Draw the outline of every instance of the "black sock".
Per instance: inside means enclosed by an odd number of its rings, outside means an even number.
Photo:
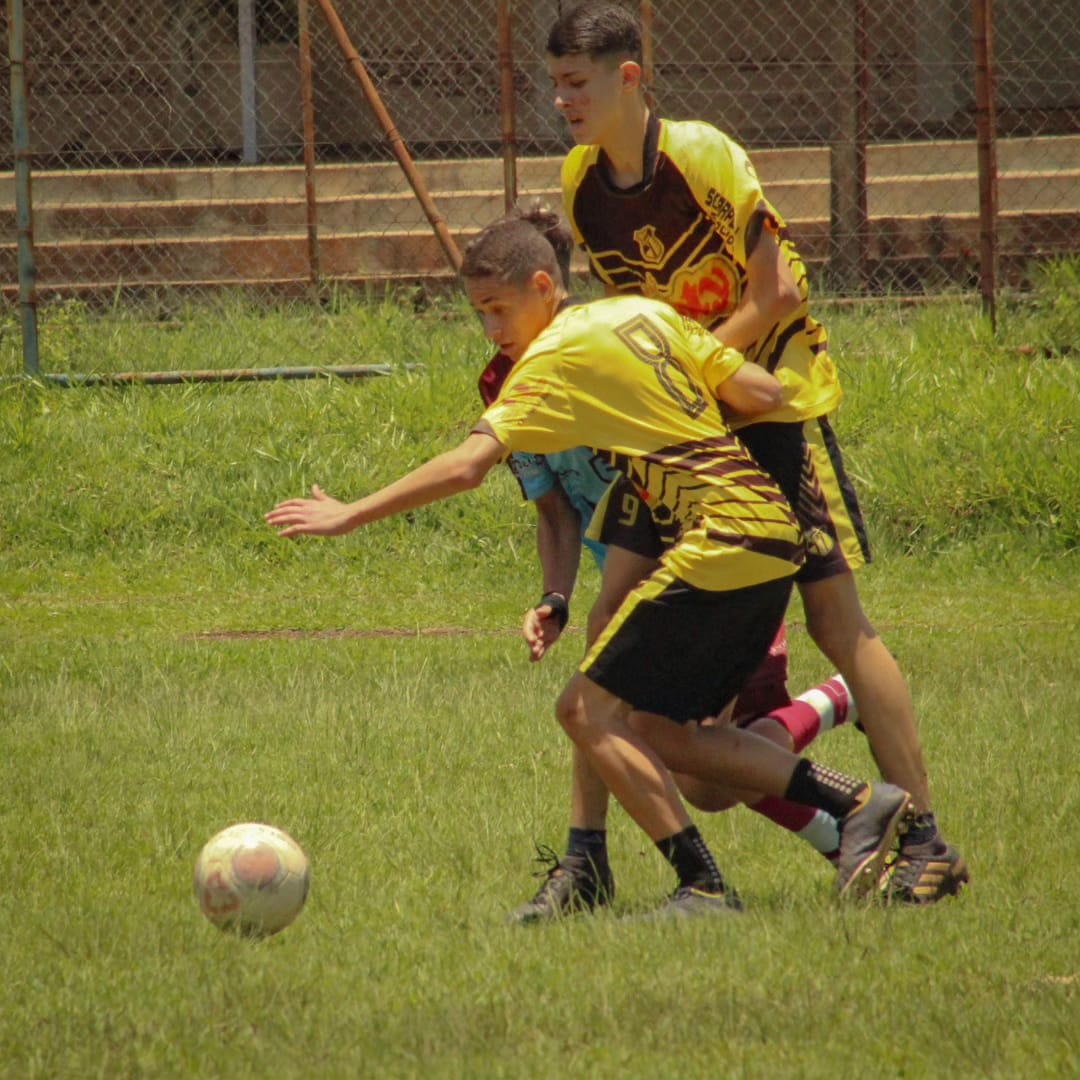
[[[823,810],[839,820],[858,804],[857,796],[867,786],[863,781],[857,780],[837,771],[802,758],[796,765],[784,797],[789,800]]]
[[[689,886],[716,893],[724,891],[723,879],[711,853],[696,826],[691,825],[680,832],[669,837],[656,841],[656,846],[676,871],[680,887]]]
[[[606,831],[602,829],[583,829],[570,827],[566,850],[566,856],[570,858],[578,858],[589,861],[598,869],[607,867],[608,863],[606,844]]]
[[[927,844],[938,838],[938,830],[935,817],[932,811],[928,811],[915,818],[907,833],[902,838],[902,847],[913,847]]]

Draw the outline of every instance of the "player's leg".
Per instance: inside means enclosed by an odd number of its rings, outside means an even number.
[[[532,898],[510,912],[510,922],[527,923],[592,909],[611,900],[616,889],[608,858],[606,827],[609,790],[584,753],[575,745],[573,751],[570,825],[565,852],[554,861],[541,853],[548,863],[544,880]],[[656,561],[652,554],[643,555],[617,544],[628,540],[625,533],[613,534],[610,528],[605,538],[607,547],[600,592],[588,616],[587,643],[594,641],[633,587],[655,569]]]
[[[791,700],[787,687],[787,646],[785,629],[782,625],[769,648],[768,655],[744,686],[728,710],[729,716],[709,720],[704,723],[734,723],[766,738],[787,750],[800,753],[822,732],[845,722],[850,714],[854,717],[854,707],[842,678],[837,675]],[[685,799],[696,808],[710,813],[725,810],[740,802],[806,842],[834,866],[838,854],[839,832],[836,820],[823,811],[760,793],[734,790],[677,773],[676,780]]]
[[[628,723],[629,705],[578,671],[561,694],[555,710],[560,723],[578,748],[583,752],[627,813],[645,832],[676,871],[678,883],[672,906],[680,913],[725,912],[739,909],[738,896],[726,886],[712,855],[686,811],[670,772],[664,767],[651,747],[631,729]]]
[[[685,723],[696,717],[715,715],[761,662],[780,623],[790,594],[790,578],[721,592],[698,589],[677,577],[666,558],[658,570],[633,591],[581,664],[581,672],[619,698],[642,706],[633,715],[634,726],[670,769],[724,785],[773,795],[824,810],[840,821],[841,841],[837,872],[838,891],[864,891],[871,878],[874,884],[901,823],[906,820],[910,803],[908,793],[889,784],[872,786],[802,759],[760,737],[733,727]],[[620,801],[624,798],[597,754],[590,757]],[[589,750],[588,740],[560,715],[563,725],[578,744]],[[683,542],[689,549],[697,539],[690,533]],[[634,817],[635,807],[623,804]]]
[[[768,739],[799,755],[819,734],[856,718],[857,714],[846,684],[840,676],[834,676],[821,684],[808,690],[786,705],[779,706],[766,715],[744,724],[745,729]],[[824,811],[765,795],[747,803],[749,808],[796,835],[834,865],[839,855],[839,826],[835,819]]]
[[[923,905],[956,893],[970,876],[962,856],[946,842],[939,829],[932,808],[929,784],[909,689],[901,671],[861,607],[854,576],[848,573],[799,582],[809,631],[819,647],[845,677],[859,706],[861,726],[884,778],[911,790],[919,816],[903,840],[891,879],[883,882],[891,899]],[[842,458],[832,430],[825,419],[804,425],[810,463],[829,510],[837,543],[854,569],[858,564],[854,550],[856,538],[867,561],[865,536],[853,490],[844,472]]]
[[[961,856],[941,837],[931,807],[929,786],[908,686],[896,663],[862,609],[852,571],[869,561],[869,550],[854,489],[844,472],[842,454],[825,418],[801,425],[767,424],[749,426],[739,434],[761,464],[773,475],[795,510],[807,541],[807,561],[797,578],[811,637],[842,675],[858,705],[860,726],[868,736],[870,749],[885,780],[911,791],[919,817],[902,842],[895,898],[924,904],[956,892],[969,876]]]

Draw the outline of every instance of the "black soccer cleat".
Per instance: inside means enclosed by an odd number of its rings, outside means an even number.
[[[739,913],[743,910],[741,902],[735,890],[723,888],[717,891],[691,886],[680,886],[664,903],[661,907],[646,917],[653,919],[684,919],[705,916],[730,915]]]
[[[522,925],[561,918],[570,915],[591,911],[597,907],[609,904],[614,897],[615,891],[613,876],[606,864],[598,867],[593,860],[578,856],[563,856],[561,860],[552,850],[539,848],[540,860],[551,864],[543,873],[546,879],[532,898],[512,911],[507,919],[511,924]]]
[[[919,906],[931,904],[959,893],[961,888],[970,881],[970,874],[965,861],[957,850],[938,837],[924,844],[901,847],[899,853],[881,875],[881,889],[886,902]]]
[[[865,784],[858,795],[859,803],[839,822],[840,836],[840,852],[837,864],[836,889],[838,895],[847,898],[860,898],[868,896],[878,888],[885,861],[895,843],[898,834],[905,832],[914,816],[914,807],[909,794],[901,788],[885,783]]]

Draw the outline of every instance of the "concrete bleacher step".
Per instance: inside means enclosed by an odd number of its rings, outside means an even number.
[[[259,285],[280,290],[307,282],[309,271],[304,169],[298,165],[257,167],[68,171],[33,176],[35,260],[40,295],[106,295],[116,289]],[[877,264],[970,266],[979,240],[976,148],[972,142],[872,146],[867,151],[869,231],[866,252]],[[397,163],[318,165],[315,174],[320,275],[328,281],[348,282],[441,279],[451,276],[445,254]],[[999,248],[1005,260],[1080,248],[1080,136],[1076,137],[1004,140],[998,144],[1000,225]],[[828,147],[765,150],[752,155],[768,194],[786,216],[807,262],[822,265],[830,258]],[[498,159],[422,162],[416,166],[458,246],[503,209],[503,163]],[[555,206],[560,203],[559,158],[521,158],[515,166],[521,200],[538,197]],[[0,222],[11,242],[0,245],[4,290],[10,298],[17,290],[13,178],[0,175]]]

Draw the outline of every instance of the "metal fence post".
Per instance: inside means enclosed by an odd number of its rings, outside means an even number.
[[[992,31],[992,0],[973,0],[972,15],[972,31],[975,61],[975,85],[980,227],[979,287],[984,313],[989,316],[992,326],[996,332],[996,290],[998,181]]]
[[[23,0],[8,0],[7,7],[14,165],[20,313],[24,370],[32,377],[40,373],[37,327],[37,302],[32,220],[31,176],[25,62],[25,29]]]
[[[517,200],[515,100],[512,19],[512,0],[497,0],[498,57],[500,74],[500,110],[504,183],[504,203],[507,211],[511,210]]]
[[[866,134],[867,123],[866,16],[865,0],[851,0],[847,6],[850,16],[837,24],[835,53],[837,96],[834,132],[830,149],[830,214],[831,220],[830,271],[836,282],[844,291],[859,292],[865,287],[867,220]]]
[[[303,123],[305,198],[308,256],[311,300],[316,303],[319,299],[320,269],[316,190],[315,185],[315,143],[309,8],[307,0],[298,0],[299,62]]]
[[[258,159],[258,129],[255,14],[254,0],[238,0],[238,42],[239,48],[242,138],[242,159],[245,164],[254,164]]]

